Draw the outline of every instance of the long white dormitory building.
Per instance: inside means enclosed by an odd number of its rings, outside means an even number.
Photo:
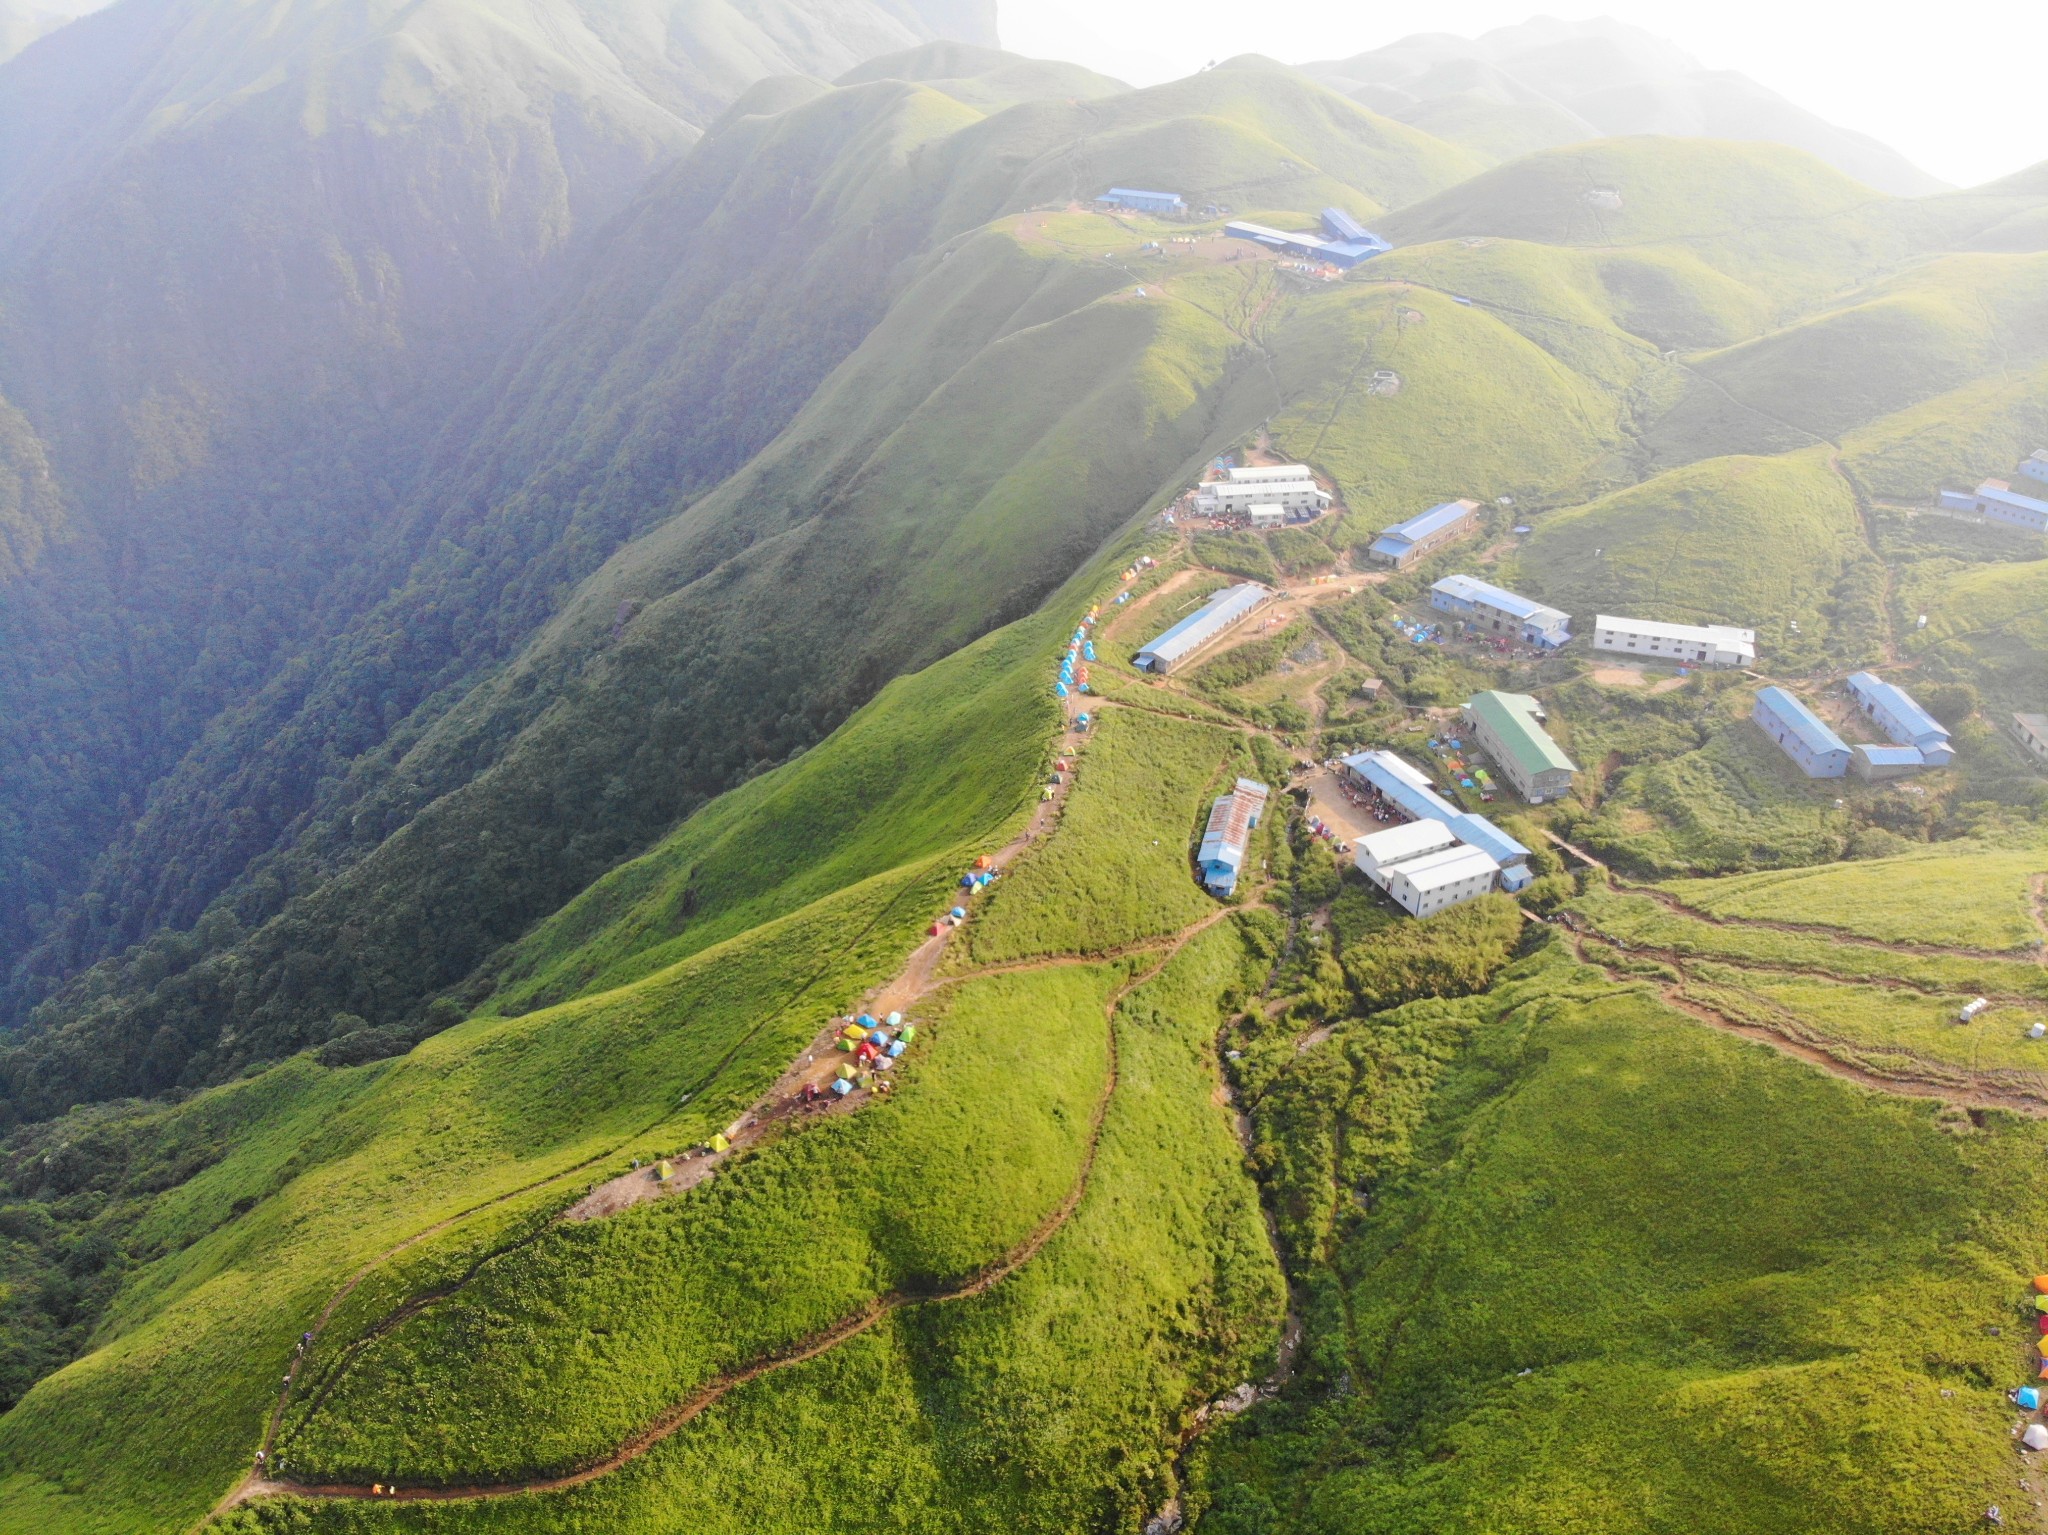
[[[1250,514],[1257,508],[1278,507],[1287,518],[1308,519],[1327,511],[1332,503],[1331,495],[1318,486],[1311,470],[1305,464],[1241,466],[1227,470],[1225,479],[1198,486],[1195,507],[1201,515]]]
[[[1673,661],[1686,665],[1724,667],[1753,665],[1756,657],[1754,630],[1716,625],[1682,625],[1601,614],[1596,617],[1593,645],[1595,649],[1640,658]]]

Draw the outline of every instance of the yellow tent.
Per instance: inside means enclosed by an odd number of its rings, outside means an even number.
[[[672,1163],[666,1159],[662,1159],[655,1165],[655,1177],[657,1181],[668,1181],[672,1175]]]
[[[713,1136],[710,1141],[711,1150],[717,1154],[722,1154],[729,1149],[730,1144],[726,1136],[721,1133]]]

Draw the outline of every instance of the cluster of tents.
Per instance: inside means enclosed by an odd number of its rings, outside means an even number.
[[[1462,740],[1454,738],[1442,740],[1431,738],[1428,743],[1429,749],[1444,759],[1446,766],[1456,777],[1462,787],[1477,790],[1487,802],[1494,798],[1494,781],[1484,768],[1468,763],[1461,754],[1466,750]]]
[[[838,1065],[826,1092],[843,1099],[859,1089],[871,1087],[886,1094],[891,1085],[885,1075],[905,1053],[916,1037],[916,1025],[906,1022],[900,1012],[892,1011],[881,1021],[864,1012],[844,1022],[835,1047],[850,1058]],[[825,1095],[815,1084],[806,1084],[801,1096],[806,1103]]]
[[[995,881],[1001,873],[990,857],[984,855],[977,858],[972,868],[961,876],[958,887],[971,894]],[[956,905],[932,923],[928,929],[928,936],[936,937],[967,920],[968,912],[964,906]]]
[[[1093,606],[1073,633],[1062,657],[1054,686],[1055,696],[1065,700],[1073,690],[1085,694],[1090,692],[1087,665],[1096,659],[1095,648],[1088,632],[1099,620],[1099,604]]]
[[[2034,1277],[2034,1307],[2037,1317],[2038,1336],[2035,1347],[2040,1363],[2039,1376],[2048,1381],[2048,1273]],[[2042,1408],[2043,1390],[2035,1386],[2026,1386],[2009,1393],[2010,1400],[2023,1411],[2033,1412]],[[2048,1426],[2038,1421],[2028,1425],[2020,1435],[2022,1446],[2031,1451],[2048,1450]]]

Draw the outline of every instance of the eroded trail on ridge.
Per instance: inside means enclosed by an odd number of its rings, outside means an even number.
[[[565,1490],[594,1481],[645,1455],[734,1390],[764,1376],[812,1360],[867,1331],[899,1309],[942,1304],[983,1294],[1035,1258],[1078,1210],[1086,1195],[1099,1149],[1102,1130],[1119,1081],[1116,1014],[1129,994],[1156,978],[1187,944],[1237,910],[1224,906],[1146,950],[1156,956],[1153,963],[1118,986],[1106,1002],[1107,1070],[1092,1113],[1080,1167],[1068,1193],[1022,1242],[993,1263],[953,1285],[920,1291],[892,1290],[816,1334],[713,1378],[667,1409],[604,1458],[571,1472],[515,1482],[388,1489],[348,1483],[303,1483],[281,1478],[250,1476],[216,1507],[215,1515],[254,1499],[276,1496],[383,1501],[451,1501],[500,1498]],[[1098,957],[1060,957],[1043,962],[1048,965],[1114,963]],[[934,984],[974,979],[977,972]]]
[[[1759,1043],[1859,1086],[1897,1096],[1942,1100],[1969,1109],[1999,1109],[2032,1118],[2048,1118],[2048,1087],[2030,1092],[2025,1085],[1991,1074],[1932,1060],[1904,1049],[1865,1045],[1798,1028],[1788,1014],[1785,1028],[1730,1016],[1685,990],[1692,977],[1684,957],[1635,946],[1628,953],[1650,957],[1678,972],[1681,979],[1666,982],[1618,969],[1586,953],[1586,940],[1605,941],[1598,932],[1571,932],[1569,938],[1577,958],[1621,986],[1653,987],[1666,1005],[1715,1030]],[[1880,1071],[1844,1057],[1844,1053],[1883,1057],[1899,1066],[1898,1072]]]

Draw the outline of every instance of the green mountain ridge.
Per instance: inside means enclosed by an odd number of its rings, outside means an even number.
[[[942,39],[834,70],[782,67],[719,100],[695,141],[562,252],[488,349],[291,400],[231,451],[180,459],[190,415],[159,399],[142,435],[170,478],[122,509],[96,495],[33,388],[0,426],[0,613],[36,642],[0,647],[0,696],[31,698],[0,807],[11,972],[0,1074],[0,1528],[99,1531],[1191,1530],[1206,1535],[1443,1528],[1923,1533],[2026,1506],[2010,1435],[2048,1227],[2027,1190],[2044,1148],[2048,781],[2010,735],[2048,671],[2043,539],[1942,513],[1934,488],[2010,471],[2043,430],[2038,175],[1931,198],[1887,198],[1793,148],[1644,135],[1490,160],[1254,57],[1154,90]],[[1336,803],[1317,765],[1366,745],[1398,750],[1529,847],[1532,883],[1421,921],[1397,915],[1309,823]],[[1953,731],[1955,763],[1904,782],[1806,779],[1746,718],[1755,684],[1778,680],[1866,739],[1838,693],[1864,667],[1905,684]],[[1482,687],[1537,694],[1581,777],[1555,804],[1482,799],[1440,737]],[[1290,224],[1346,206],[1397,247],[1333,281],[1194,222],[1095,211],[1109,183],[1148,184]],[[1342,510],[1274,533],[1193,531],[1158,515],[1217,456],[1257,450],[1314,464]],[[1415,637],[1435,578],[1462,569],[1568,607],[1583,641],[1537,657]],[[1594,611],[1755,627],[1755,672],[1681,676],[1587,652]],[[1285,588],[1285,603],[1164,679],[1133,669],[1136,645],[1246,573]],[[1230,901],[1206,893],[1190,860],[1216,796],[1244,775],[1272,788]],[[1457,495],[1482,503],[1482,535],[1389,573],[1361,552],[1385,524]],[[834,1104],[844,1018],[905,1014],[904,1054]],[[144,601],[125,561],[191,513],[178,603]],[[145,738],[126,804],[84,772],[123,730]],[[96,658],[189,646],[109,690]],[[1088,693],[1054,697],[1060,656],[1093,647]],[[308,441],[243,482],[249,442]]]

